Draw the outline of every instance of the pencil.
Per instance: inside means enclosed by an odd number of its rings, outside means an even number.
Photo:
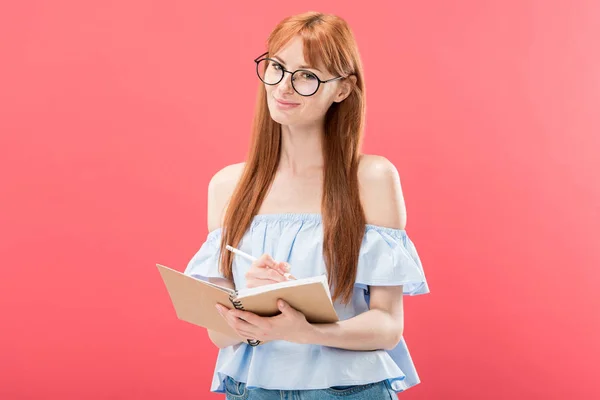
[[[229,245],[226,245],[226,249],[252,262],[256,261],[258,259],[257,258],[240,250]],[[291,278],[291,274],[287,272],[282,275],[286,278],[289,279]]]

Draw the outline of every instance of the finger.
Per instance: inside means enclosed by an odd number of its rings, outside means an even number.
[[[235,322],[237,318],[230,314],[229,310],[222,312],[221,310],[220,312],[221,316],[222,316],[230,327],[235,328],[234,326],[234,322]]]
[[[289,263],[285,262],[281,262],[279,263],[278,264],[278,271],[287,279],[291,279],[289,278],[295,279],[290,273],[291,267]]]
[[[277,302],[278,309],[283,313],[281,314],[288,315],[293,314],[298,311],[296,310],[292,307],[288,303],[281,299],[280,298]]]
[[[234,327],[233,329],[235,330],[237,334],[243,338],[248,339],[258,339],[259,336],[260,338],[260,333],[258,330],[258,328],[254,327],[253,329],[241,328]]]
[[[252,279],[267,280],[271,280],[277,282],[281,282],[286,280],[285,276],[278,271],[267,267],[262,269],[254,268],[250,268],[245,275],[246,280]]]
[[[258,340],[256,333],[257,332],[250,332],[242,330],[237,330],[236,333],[240,336],[246,339],[251,340]]]
[[[265,253],[252,263],[253,266],[260,268],[275,268],[276,266],[276,262],[270,255]]]
[[[253,278],[251,279],[246,281],[246,287],[248,288],[252,288],[266,285],[278,283],[279,282],[271,279],[267,279]]]
[[[284,278],[286,278],[286,280],[296,280],[296,279],[291,273],[287,272],[286,272],[284,273],[283,274]]]
[[[227,314],[229,310],[229,308],[228,308],[223,305],[219,303],[218,302],[215,306],[220,315],[224,318],[227,319]]]
[[[281,272],[275,269],[266,269],[268,270],[264,270],[262,274],[259,278],[275,280],[275,281],[280,282],[286,281],[287,279]]]
[[[287,312],[286,305],[287,307],[287,303],[281,299],[280,298],[277,302],[278,309],[283,313],[283,312]]]
[[[231,325],[232,325],[239,319],[234,312],[234,311],[238,311],[235,309],[231,309],[226,307],[219,303],[217,303],[215,307],[216,307],[218,311],[225,320]]]
[[[269,267],[251,267],[245,274],[246,279],[272,279],[272,277],[277,275],[273,275],[273,272],[281,276],[284,276],[276,270]]]
[[[243,331],[248,332],[252,332],[257,328],[247,322],[239,318],[238,318],[230,313],[226,313],[228,314],[224,317],[229,326],[235,330],[237,332]]]
[[[236,317],[236,321],[232,323],[231,327],[237,332],[244,337],[251,337],[253,338],[259,336],[260,328],[250,324],[247,322]]]
[[[291,269],[291,267],[289,263],[285,262],[279,262],[277,268],[281,275],[283,275],[286,280],[291,279],[295,280],[296,278],[290,273]]]
[[[287,262],[283,262],[283,261],[281,262],[277,262],[275,268],[273,268],[283,275],[284,274],[287,272],[289,272],[289,265]]]
[[[245,327],[247,328],[248,326],[264,328],[267,323],[264,318],[257,315],[251,312],[236,309],[232,309],[229,313],[237,318],[242,320],[245,323],[240,324],[240,328]]]

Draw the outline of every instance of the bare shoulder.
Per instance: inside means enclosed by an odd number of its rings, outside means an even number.
[[[363,154],[360,160],[358,170],[358,178],[362,205],[366,216],[367,223],[397,229],[405,229],[406,223],[406,208],[399,174],[395,165],[386,158],[378,155],[369,155]]]
[[[245,162],[227,165],[212,176],[208,186],[208,198],[207,203],[208,213],[207,217],[208,229],[210,231],[220,228],[226,208],[228,202],[244,170]]]

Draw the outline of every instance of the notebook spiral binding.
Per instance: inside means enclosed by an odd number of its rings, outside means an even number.
[[[229,299],[232,304],[236,309],[240,310],[245,311],[245,310],[241,301],[235,299],[234,295],[229,295]],[[247,341],[250,346],[257,346],[262,342],[259,340],[252,340],[248,339]],[[236,289],[235,293],[236,297],[238,293]]]

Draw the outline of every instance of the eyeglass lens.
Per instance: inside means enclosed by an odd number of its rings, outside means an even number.
[[[317,76],[309,71],[305,70],[297,70],[292,76],[292,86],[298,93],[305,96],[314,94],[318,88],[319,84]],[[259,61],[257,69],[260,79],[265,83],[271,85],[279,83],[283,78],[284,72],[283,68],[280,64],[268,59]]]

